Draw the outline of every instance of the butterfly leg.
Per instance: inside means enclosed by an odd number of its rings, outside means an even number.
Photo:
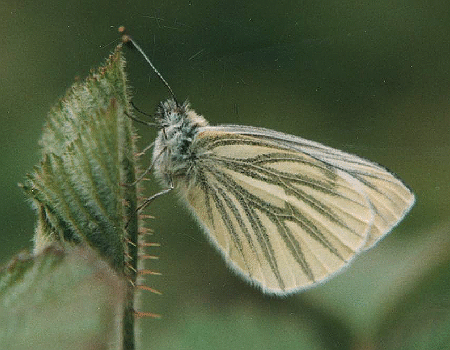
[[[165,194],[170,192],[174,188],[172,179],[170,177],[169,187],[147,198],[141,205],[137,207],[136,212],[136,213],[141,211],[147,207],[153,200]],[[125,230],[127,228],[131,220],[131,218],[126,222],[125,226]]]
[[[152,143],[145,147],[142,151],[137,154],[137,156],[141,156],[145,154],[148,150],[154,146],[154,142],[152,142]]]
[[[138,212],[142,210],[148,205],[155,199],[171,191],[174,187],[173,183],[172,178],[170,178],[169,187],[147,198],[137,209]]]
[[[165,147],[155,158],[149,166],[135,181],[131,183],[126,183],[122,185],[129,187],[135,186],[138,182],[142,181],[145,176],[153,169],[155,162],[161,155],[165,150]],[[153,142],[143,150],[142,153],[144,153],[149,149],[154,146],[154,142]]]
[[[134,121],[148,126],[152,126],[153,127],[157,125],[155,123],[147,122],[137,118],[131,114],[127,112],[124,113],[128,116],[126,117],[128,117]]]
[[[149,114],[142,111],[135,105],[133,101],[130,101],[130,103],[135,110],[139,113],[147,117],[154,118],[154,116]],[[146,125],[153,126],[158,126],[154,123],[149,123],[144,121],[143,123]]]
[[[124,113],[132,120],[145,125],[153,127],[156,127],[157,125],[156,123],[148,122],[137,118],[131,114],[130,114],[127,112]],[[148,117],[154,117],[142,111],[138,108],[136,106],[133,102],[134,101],[130,101],[130,103],[135,110],[141,114]]]

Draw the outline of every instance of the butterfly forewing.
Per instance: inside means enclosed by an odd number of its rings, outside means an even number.
[[[299,138],[258,128],[229,126],[211,127],[201,127],[191,147],[197,158],[189,179],[181,180],[180,184],[190,207],[228,262],[242,275],[268,292],[282,294],[311,286],[329,276],[344,266],[359,251],[368,247],[368,240],[373,241],[384,234],[402,217],[413,201],[411,193],[402,183],[380,166],[357,157]]]
[[[408,213],[415,201],[414,194],[397,176],[378,164],[348,153],[311,141],[295,136],[268,129],[235,125],[225,125],[214,127],[208,127],[208,129],[233,134],[248,135],[267,142],[271,140],[278,145],[300,153],[307,154],[332,169],[341,170],[341,176],[351,177],[350,183],[358,188],[368,199],[371,208],[375,214],[375,218],[365,245],[362,249],[368,249],[386,234]]]

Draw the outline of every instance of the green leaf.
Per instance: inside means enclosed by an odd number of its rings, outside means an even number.
[[[52,244],[36,257],[22,252],[0,271],[0,342],[2,349],[78,349],[121,349],[121,334],[120,321],[123,311],[123,302],[126,291],[126,285],[123,279],[89,247],[78,246],[64,249],[57,244]]]
[[[138,253],[137,186],[129,186],[135,181],[136,175],[134,136],[130,117],[131,113],[124,69],[125,64],[120,44],[103,66],[93,73],[83,82],[75,83],[50,113],[41,140],[42,161],[27,178],[22,187],[29,196],[38,216],[34,240],[35,244],[34,253],[38,254],[55,242],[68,249],[80,244],[90,247],[130,284],[126,292],[122,325],[123,333],[122,340],[124,349],[134,349],[134,290],[131,286],[136,284]]]
[[[107,61],[105,65],[89,76],[85,82],[75,83],[66,95],[50,113],[41,141],[43,159],[22,187],[31,198],[38,213],[38,222],[35,237],[35,252],[40,252],[49,244],[56,241],[77,243],[86,242],[94,248],[118,271],[123,271],[125,264],[125,255],[130,253],[126,244],[127,239],[136,242],[136,188],[120,185],[133,182],[135,178],[134,151],[130,118],[129,101],[124,70],[124,63],[120,46]],[[124,229],[127,220],[130,220],[127,234]]]

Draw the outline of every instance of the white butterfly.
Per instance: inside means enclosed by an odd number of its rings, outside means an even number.
[[[179,105],[174,98],[160,104],[156,118],[159,132],[154,144],[152,166],[157,176],[167,188],[162,194],[175,187],[212,242],[222,254],[228,265],[241,276],[267,293],[283,295],[311,287],[325,280],[343,268],[360,252],[368,249],[387,234],[409,211],[415,200],[413,193],[400,179],[380,165],[350,154],[298,137],[262,128],[234,125],[209,126],[207,121],[191,109],[188,104]],[[139,47],[133,42],[146,59],[151,63]]]

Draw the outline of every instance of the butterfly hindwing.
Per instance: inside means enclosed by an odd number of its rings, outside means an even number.
[[[375,240],[389,231],[412,204],[410,191],[394,176],[381,167],[365,160],[303,139],[269,130],[250,127],[227,126],[209,127],[202,127],[191,146],[197,158],[188,178],[180,184],[189,206],[212,240],[235,270],[249,280],[259,285],[267,292],[282,294],[311,286],[323,280],[346,265],[358,251],[368,248]]]

